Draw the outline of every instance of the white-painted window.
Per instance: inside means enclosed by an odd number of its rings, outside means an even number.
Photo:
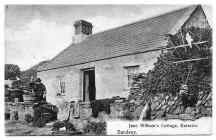
[[[125,67],[126,73],[126,88],[130,88],[132,84],[132,78],[134,74],[138,74],[139,72],[139,65],[135,65],[137,66],[131,66]]]

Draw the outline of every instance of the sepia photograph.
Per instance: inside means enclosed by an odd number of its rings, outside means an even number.
[[[97,136],[154,135],[212,135],[212,130],[212,58],[212,5],[203,4],[181,5],[166,4],[102,5],[77,5],[73,4],[55,5],[6,4],[4,8],[5,20],[5,42],[4,91],[4,123],[6,136]]]

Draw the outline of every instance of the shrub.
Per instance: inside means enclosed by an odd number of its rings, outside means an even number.
[[[15,120],[19,120],[18,111],[13,111],[13,115],[12,119]]]
[[[59,131],[60,128],[65,127],[66,127],[66,131],[77,131],[76,127],[71,123],[67,120],[63,120],[65,121],[62,121],[54,123],[52,127],[53,127],[52,130],[55,131]]]
[[[42,117],[44,118],[33,118],[33,126],[41,128],[42,127],[44,127],[47,122],[48,122],[46,118]]]
[[[90,122],[88,121],[84,128],[84,133],[89,133],[97,135],[106,135],[106,122],[100,122],[98,123],[94,122]]]
[[[33,121],[33,126],[38,127],[44,127],[46,123],[50,122],[48,121],[56,120],[57,118],[57,113],[56,111],[51,109],[52,108],[47,108],[51,106],[55,107],[53,105],[45,104],[40,104],[42,105],[34,106]]]
[[[66,120],[64,120],[64,123],[67,131],[77,131],[76,127],[71,123]]]
[[[5,112],[5,120],[10,120],[10,112]]]
[[[25,114],[25,120],[28,124],[29,123],[33,122],[33,117],[29,114]]]
[[[133,112],[127,111],[124,113],[124,117],[123,115],[122,119],[127,120],[133,120],[134,118],[133,114],[131,113]]]
[[[64,123],[61,121],[57,122],[52,125],[52,130],[55,131],[59,131],[60,128],[64,127]]]
[[[124,114],[122,118],[123,119],[129,120],[133,120],[134,118],[132,114],[134,112],[130,111],[130,109],[132,106],[132,104],[128,102],[127,101],[123,108],[124,112],[122,113]]]
[[[50,117],[47,115],[43,115],[44,112],[42,108],[40,107],[34,110],[34,114],[33,117],[34,115],[33,120],[33,126],[38,127],[44,127],[46,123],[50,121]]]

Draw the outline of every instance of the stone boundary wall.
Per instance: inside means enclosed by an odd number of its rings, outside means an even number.
[[[21,121],[25,122],[25,115],[27,114],[31,114],[29,115],[33,116],[34,109],[33,108],[33,104],[29,104],[22,102],[14,103],[16,102],[5,102],[5,113],[11,114],[10,115],[10,120],[15,120],[14,115],[16,114],[13,112],[17,112],[18,114],[18,120]],[[70,120],[74,120],[74,119],[78,118],[82,120],[86,120],[90,119],[92,114],[92,110],[90,104],[91,103],[81,102],[79,108],[80,109],[75,109],[72,107],[76,105],[72,103],[71,106],[72,106],[71,109]],[[123,116],[123,109],[124,103],[111,103],[110,106],[111,113],[109,114],[109,118],[113,118],[114,119],[119,118]],[[58,120],[64,120],[68,118],[69,114],[68,108],[66,102],[63,109],[62,105],[59,109],[58,116]],[[100,113],[103,114],[104,117],[104,113]]]
[[[74,124],[76,127],[78,129],[82,131],[83,131],[85,125],[89,122],[95,122],[97,123],[106,121],[112,119],[117,119],[122,118],[123,114],[123,111],[124,103],[111,103],[110,105],[110,109],[111,111],[109,115],[104,112],[106,111],[102,111],[98,113],[98,117],[97,118],[93,118],[92,115],[92,109],[90,103],[91,102],[80,102],[79,107],[75,108],[75,103],[70,103],[70,119],[69,117],[70,122]],[[68,118],[69,114],[69,102],[66,102],[59,107],[58,118],[58,120],[65,120]]]
[[[18,117],[17,119],[20,121],[25,122],[25,115],[27,114],[31,114],[29,115],[33,116],[33,112],[34,112],[33,108],[33,104],[27,104],[23,102],[17,102],[19,103],[11,102],[5,102],[5,113],[11,114],[10,115],[9,119],[12,120],[16,120],[16,116],[15,117],[16,113],[14,112],[17,112]]]
[[[123,102],[121,103],[114,103],[110,105],[111,112],[110,115],[112,119],[119,119],[124,117],[124,109],[125,103]]]
[[[145,104],[150,102],[149,107],[149,113],[150,115],[148,119],[152,120],[157,119],[172,119],[191,120],[195,120],[201,117],[205,116],[212,116],[212,91],[203,91],[197,92],[196,96],[192,95],[189,94],[191,93],[187,93],[188,91],[187,87],[183,87],[186,85],[183,85],[179,92],[175,95],[173,95],[166,93],[159,93],[155,95],[145,95],[145,94],[142,88],[142,82],[138,80],[139,81],[134,81],[131,89],[130,90],[130,94],[126,102],[125,107],[125,114],[124,114],[128,119],[133,120],[138,120],[142,111],[143,107],[144,109]],[[186,97],[187,103],[184,102],[184,97]]]
[[[90,103],[88,102],[81,102],[78,108],[75,107],[75,103],[71,103],[71,105],[70,112],[71,112],[70,116],[70,120],[74,120],[74,119],[78,118],[82,120],[86,120],[91,118],[92,113],[92,109]],[[123,115],[123,111],[124,103],[111,103],[110,106],[111,114],[110,112],[109,117],[114,119],[119,118],[121,118]],[[60,106],[59,108],[58,119],[61,120],[66,120],[69,115],[69,102],[65,102],[64,105]],[[103,112],[102,114],[104,114]]]

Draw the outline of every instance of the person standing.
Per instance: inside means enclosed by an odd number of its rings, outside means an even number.
[[[35,94],[36,92],[37,100],[41,102],[42,101],[46,102],[46,89],[44,84],[42,83],[40,78],[37,78],[35,82],[35,86],[34,90]]]

